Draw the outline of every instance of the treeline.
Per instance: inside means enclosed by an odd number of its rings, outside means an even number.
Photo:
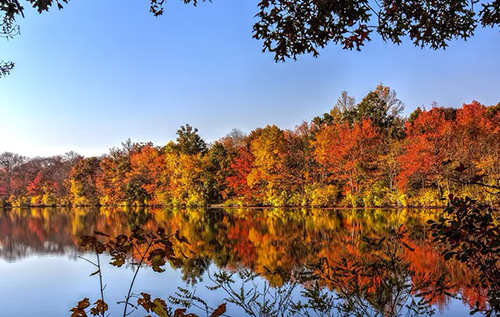
[[[274,125],[256,129],[246,136],[237,129],[209,145],[198,135],[198,130],[188,125],[181,127],[177,132],[178,137],[164,146],[155,146],[151,143],[134,143],[129,140],[102,157],[85,158],[74,153],[46,158],[27,158],[7,152],[0,155],[0,200],[2,205],[20,206],[89,205],[175,205],[196,206],[220,203],[231,205],[310,206],[439,206],[449,193],[472,195],[479,198],[492,199],[483,189],[468,184],[477,182],[490,183],[500,180],[500,105],[487,107],[476,102],[465,104],[459,109],[434,106],[429,110],[418,108],[407,118],[402,118],[403,104],[392,89],[379,85],[359,102],[344,92],[330,112],[298,125],[294,130],[283,130]]]

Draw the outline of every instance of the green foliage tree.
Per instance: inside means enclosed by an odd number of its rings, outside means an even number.
[[[360,122],[364,119],[370,119],[374,125],[391,137],[401,138],[403,135],[403,121],[401,114],[404,108],[404,104],[396,97],[396,92],[388,87],[379,84],[374,91],[370,91],[362,100],[360,103],[355,106],[347,108],[344,108],[344,116],[349,123]]]
[[[338,99],[336,103],[330,111],[329,113],[324,113],[322,117],[316,116],[312,121],[315,125],[319,127],[322,125],[330,125],[336,123],[341,123],[346,120],[346,114],[347,114],[353,111],[356,102],[354,97],[348,95],[347,91],[342,91],[341,95]]]
[[[404,103],[398,99],[395,91],[389,87],[380,84],[372,91],[370,91],[358,104],[354,97],[348,95],[347,91],[343,91],[335,104],[329,113],[325,113],[322,117],[316,117],[311,121],[318,126],[325,125],[340,124],[346,122],[350,124],[359,123],[366,119],[368,119],[385,134],[391,137],[402,138],[404,134],[404,120],[401,115],[404,108]]]
[[[226,149],[222,143],[217,141],[210,148],[207,155],[204,159],[204,187],[206,190],[208,196],[208,200],[212,202],[223,202],[222,194],[226,189],[226,179],[229,175],[230,165],[230,152]]]
[[[423,111],[422,110],[420,107],[417,107],[410,115],[407,120],[410,124],[413,124],[414,122],[419,116]]]
[[[191,155],[202,153],[206,152],[207,146],[204,140],[200,137],[198,133],[198,129],[192,127],[188,124],[185,126],[181,126],[179,130],[176,131],[178,136],[176,140],[178,149],[181,153]]]

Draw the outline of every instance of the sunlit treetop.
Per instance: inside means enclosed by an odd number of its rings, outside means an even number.
[[[207,151],[207,146],[206,142],[202,139],[198,133],[198,129],[186,124],[185,126],[181,126],[177,133],[178,136],[176,140],[178,142],[169,145],[169,150],[175,150],[175,151],[189,155],[194,155],[199,153],[203,153]]]
[[[352,125],[355,123],[359,123],[366,119],[370,120],[383,134],[393,138],[400,139],[404,137],[404,120],[401,115],[404,108],[404,103],[396,97],[396,92],[388,87],[379,84],[374,90],[369,92],[358,104],[354,97],[348,95],[347,91],[343,91],[336,103],[329,113],[325,113],[322,117],[315,117],[312,121],[316,126],[344,123],[348,123]]]

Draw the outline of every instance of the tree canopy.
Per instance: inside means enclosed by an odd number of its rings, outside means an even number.
[[[180,152],[185,154],[192,155],[205,152],[207,148],[205,141],[199,136],[197,128],[194,128],[188,124],[185,126],[181,126],[179,130],[177,130],[177,147]]]
[[[274,125],[257,128],[246,135],[236,129],[218,140],[208,143],[199,135],[197,129],[187,124],[177,129],[177,139],[156,146],[151,143],[135,143],[129,139],[99,158],[84,158],[74,153],[67,153],[63,156],[28,158],[8,152],[0,154],[0,206],[109,205],[141,206],[146,205],[200,206],[211,204],[283,206],[434,206],[443,204],[448,194],[464,194],[490,200],[483,190],[473,185],[479,181],[485,184],[496,184],[500,176],[500,104],[488,107],[477,102],[463,105],[459,108],[444,108],[436,105],[430,109],[418,108],[408,118],[402,117],[403,103],[389,87],[378,85],[358,102],[344,91],[331,111],[299,125],[293,129],[282,129]]]
[[[330,43],[340,45],[345,49],[359,49],[375,34],[379,35],[384,41],[400,44],[404,37],[408,37],[416,46],[429,47],[433,49],[446,48],[452,39],[466,39],[472,36],[479,22],[483,27],[498,27],[500,23],[500,1],[482,1],[480,9],[476,8],[479,1],[470,0],[450,1],[446,0],[424,1],[407,1],[395,0],[373,1],[327,0],[318,1],[314,0],[262,0],[259,4],[258,20],[254,26],[254,37],[264,41],[264,50],[275,53],[275,59],[282,61],[288,58],[295,58],[302,54],[318,55],[318,49],[323,48]]]
[[[253,26],[253,37],[263,42],[263,51],[273,52],[275,61],[284,61],[288,59],[294,59],[303,54],[319,55],[319,50],[331,43],[341,46],[345,49],[359,49],[376,34],[386,41],[399,45],[406,36],[415,46],[428,47],[435,49],[446,48],[452,39],[467,39],[473,35],[478,25],[485,27],[500,27],[500,0],[443,0],[421,1],[383,0],[379,1],[357,0],[261,0],[257,5],[258,11],[255,16],[257,20]],[[0,36],[9,38],[17,34],[19,30],[15,23],[17,17],[24,17],[24,8],[19,0],[0,0],[0,14],[2,18]],[[29,5],[40,13],[47,11],[54,6],[61,10],[70,0],[25,0]],[[165,0],[150,0],[150,11],[155,17],[164,14]],[[0,64],[0,77],[9,74],[14,66],[12,62],[2,62]],[[181,0],[188,4],[196,5],[207,0]]]

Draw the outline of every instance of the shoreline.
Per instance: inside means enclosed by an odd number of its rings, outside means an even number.
[[[245,206],[247,205],[235,206],[236,205],[229,206],[218,204],[213,204],[208,206],[184,206],[162,205],[51,205],[53,206],[41,205],[15,206],[2,206],[0,209],[6,210],[15,209],[24,209],[41,208],[45,209],[54,208],[123,208],[131,209],[144,208],[150,208],[157,209],[162,208],[185,209],[205,209],[209,210],[220,209],[249,209],[253,210],[266,209],[285,209],[289,210],[298,209],[313,209],[330,210],[375,209],[379,210],[394,209],[398,210],[401,209],[441,209],[447,206],[446,205],[438,206],[360,206],[356,207],[352,206],[257,206],[253,205]]]

